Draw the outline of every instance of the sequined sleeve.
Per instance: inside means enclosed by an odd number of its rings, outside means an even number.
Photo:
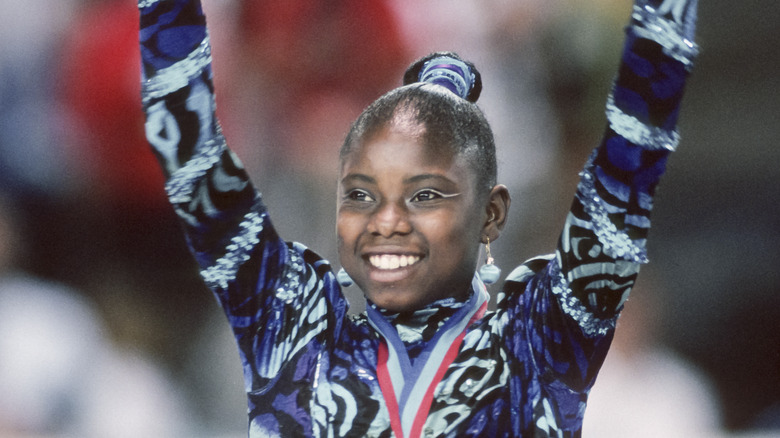
[[[218,298],[236,335],[244,362],[248,391],[261,387],[276,375],[286,361],[346,312],[346,305],[327,263],[299,244],[288,244],[281,240],[272,226],[260,197],[239,160],[228,148],[216,116],[211,63],[211,48],[204,15],[199,2],[187,0],[139,0],[140,18],[140,47],[142,58],[142,101],[146,116],[146,136],[166,175],[166,193],[183,226],[190,247],[199,265],[202,277]]]
[[[571,389],[582,393],[589,388],[606,353],[617,318],[635,281],[640,265],[647,262],[646,243],[655,188],[664,171],[667,158],[677,146],[679,139],[676,126],[685,81],[698,48],[692,43],[696,10],[696,0],[671,0],[650,2],[638,0],[634,6],[618,73],[607,102],[606,113],[608,124],[602,142],[589,158],[584,169],[555,254],[547,259],[538,259],[510,274],[507,289],[522,288],[519,308],[533,322],[522,328],[534,351],[535,363],[541,374],[549,374],[547,381],[562,385],[558,393],[562,394]]]

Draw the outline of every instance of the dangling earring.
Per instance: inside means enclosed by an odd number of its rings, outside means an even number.
[[[338,283],[343,287],[347,287],[351,286],[354,282],[349,275],[344,269],[343,266],[337,273],[336,275]]]
[[[483,282],[487,284],[492,284],[499,280],[501,270],[494,264],[494,260],[491,254],[490,247],[490,241],[487,237],[487,242],[485,247],[486,251],[486,263],[480,267],[479,271],[479,275]]]

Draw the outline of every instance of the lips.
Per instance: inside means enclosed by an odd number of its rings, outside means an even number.
[[[420,261],[420,256],[414,255],[392,254],[376,254],[368,257],[368,261],[374,268],[382,270],[393,270],[414,265],[416,263]]]

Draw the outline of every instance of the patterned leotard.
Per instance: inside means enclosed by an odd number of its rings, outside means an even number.
[[[508,275],[494,311],[484,311],[484,286],[476,274],[470,299],[464,303],[438,302],[411,315],[392,315],[368,305],[367,313],[350,317],[347,303],[329,263],[299,243],[287,243],[278,237],[259,195],[236,156],[227,147],[215,114],[210,45],[201,4],[196,0],[140,0],[144,103],[147,136],[167,176],[167,196],[181,220],[202,276],[218,298],[233,329],[242,360],[248,401],[249,436],[442,436],[453,437],[486,436],[562,437],[579,435],[589,390],[608,349],[617,317],[646,257],[645,246],[654,189],[678,140],[675,128],[684,83],[697,49],[692,42],[696,0],[636,1],[619,72],[607,104],[608,125],[603,140],[586,164],[555,253],[527,261]]]

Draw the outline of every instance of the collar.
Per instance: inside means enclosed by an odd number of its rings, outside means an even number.
[[[383,309],[370,302],[367,304],[372,308],[395,329],[408,354],[410,360],[413,364],[438,331],[449,319],[470,302],[471,298],[474,294],[473,287],[468,295],[465,299],[459,299],[452,297],[435,301],[418,310],[399,312],[395,312]]]

